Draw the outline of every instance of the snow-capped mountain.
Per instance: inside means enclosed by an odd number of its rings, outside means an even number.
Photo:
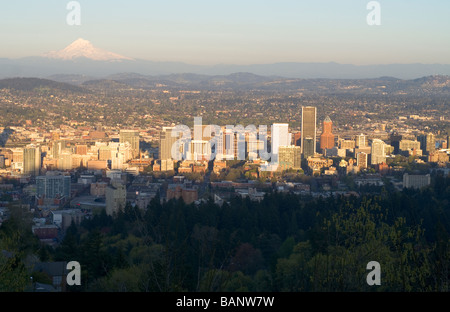
[[[90,41],[80,38],[79,38],[64,49],[57,51],[52,51],[45,54],[43,56],[48,58],[64,60],[73,60],[79,58],[86,58],[91,60],[100,61],[111,61],[132,60],[134,59],[101,49],[94,47]]]

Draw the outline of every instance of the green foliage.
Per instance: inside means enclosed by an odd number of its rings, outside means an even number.
[[[367,195],[360,197],[311,198],[275,192],[268,194],[259,202],[237,196],[219,208],[211,199],[198,205],[187,205],[181,200],[160,201],[158,194],[144,210],[129,205],[112,218],[102,213],[78,226],[71,225],[62,244],[49,257],[54,259],[79,261],[82,265],[83,290],[108,291],[349,291],[448,291],[450,255],[449,250],[450,212],[448,203],[450,199],[450,178],[436,177],[436,184],[420,191],[384,192],[380,195]],[[368,286],[366,280],[369,271],[365,268],[370,261],[378,261],[381,266],[381,286]]]

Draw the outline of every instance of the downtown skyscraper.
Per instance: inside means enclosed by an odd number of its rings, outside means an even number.
[[[374,165],[380,164],[386,161],[386,157],[385,146],[386,146],[385,142],[379,139],[375,139],[372,141],[371,152],[371,164]]]
[[[332,122],[329,116],[327,116],[323,122],[323,126],[322,133],[320,139],[320,148],[322,151],[333,148],[335,144],[334,139],[335,138],[333,133],[332,132]]]
[[[316,152],[316,121],[317,111],[316,107],[302,107],[301,128],[301,146],[302,154],[305,159],[310,156],[314,156]]]
[[[289,133],[289,124],[285,123],[274,123],[272,126],[272,136],[271,140],[272,162],[278,162],[279,151],[279,147],[282,146],[289,146],[290,144],[291,139]]]
[[[172,133],[173,127],[163,127],[162,131],[160,132],[159,143],[159,154],[158,159],[163,160],[173,159],[172,154],[172,148],[173,144],[177,141],[178,137],[172,137]]]
[[[132,152],[132,157],[134,158],[138,158],[140,154],[139,133],[139,131],[135,130],[120,130],[119,137],[119,142],[122,143],[128,142],[131,146]]]
[[[37,176],[39,173],[41,165],[41,150],[39,146],[31,145],[30,145],[23,149],[23,173],[27,175]]]

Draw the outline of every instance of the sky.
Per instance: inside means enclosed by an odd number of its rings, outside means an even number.
[[[68,0],[0,0],[0,58],[17,58],[41,55],[49,51],[62,49],[78,38],[89,40],[96,47],[137,59],[157,61],[173,61],[203,65],[228,64],[262,64],[282,62],[333,62],[358,65],[403,63],[450,64],[450,0],[379,0],[381,25],[368,25],[367,17],[373,10],[367,9],[368,0],[171,0],[147,1],[129,0],[79,0],[81,25],[68,25],[67,16],[73,12],[67,9]]]

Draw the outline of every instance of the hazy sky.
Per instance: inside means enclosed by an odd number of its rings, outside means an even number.
[[[0,0],[0,57],[13,58],[38,55],[63,48],[78,38],[88,39],[97,47],[130,57],[159,61],[179,61],[194,64],[245,64],[287,62],[334,62],[350,64],[437,63],[450,64],[450,0],[379,0],[381,7],[381,26],[368,26],[366,18],[370,11],[366,7],[370,0],[204,0],[161,0],[157,1],[79,0],[81,7],[81,26],[69,26],[66,21],[68,0]]]

